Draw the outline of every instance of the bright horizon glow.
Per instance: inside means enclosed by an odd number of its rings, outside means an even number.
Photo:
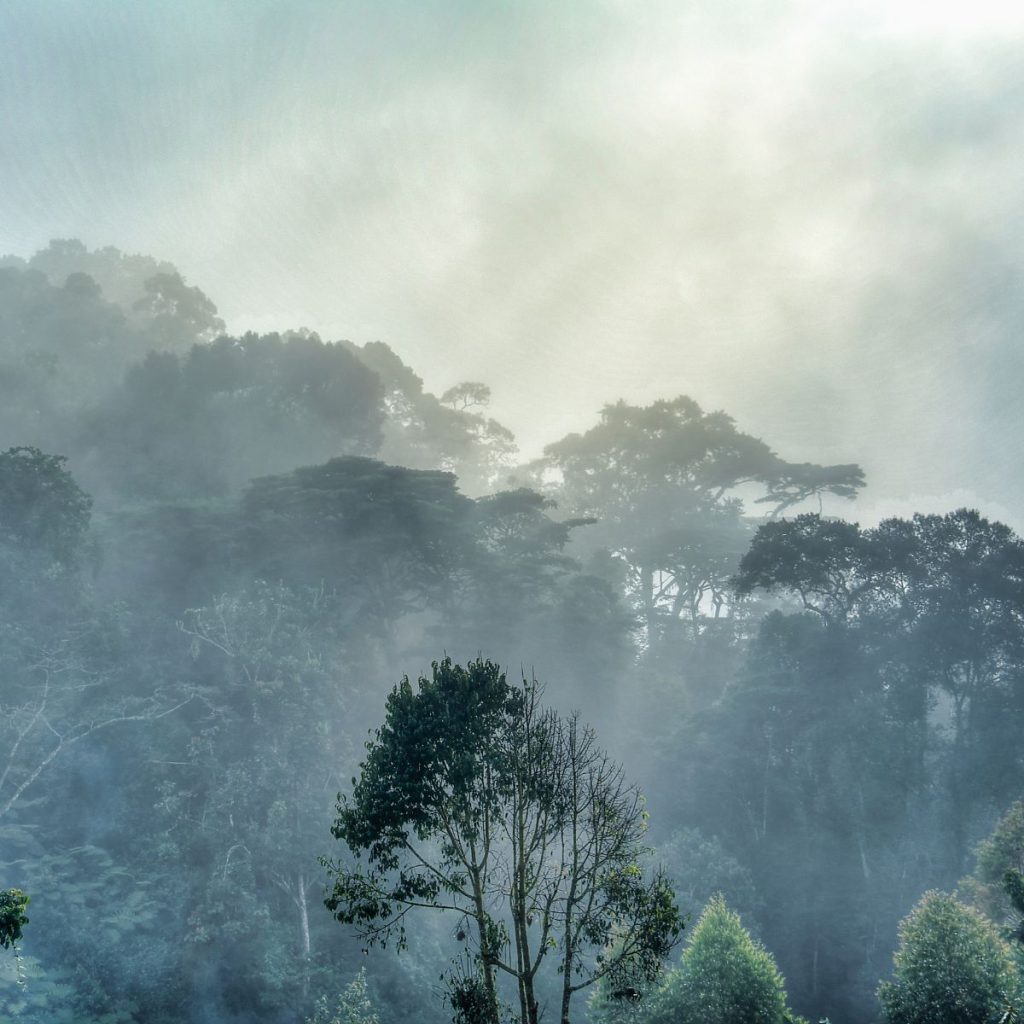
[[[871,0],[865,4],[851,3],[851,10],[867,9],[872,12],[884,29],[907,33],[927,32],[952,33],[986,33],[1024,30],[1024,5],[1006,0],[887,0]]]

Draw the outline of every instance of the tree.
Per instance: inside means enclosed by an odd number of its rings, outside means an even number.
[[[29,918],[25,915],[25,911],[30,901],[29,897],[19,889],[13,888],[0,891],[0,946],[7,948],[15,947],[22,936],[22,927],[29,922]]]
[[[467,381],[458,384],[446,390],[440,397],[440,402],[454,409],[465,410],[476,407],[485,407],[490,403],[491,389],[484,383]]]
[[[68,563],[75,559],[89,525],[92,501],[79,487],[65,467],[67,460],[63,456],[46,454],[34,447],[14,447],[0,454],[0,545],[6,552],[41,556],[54,563]]]
[[[337,621],[343,617],[336,596],[321,589],[296,589],[258,581],[244,589],[216,597],[205,607],[188,610],[178,626],[191,647],[195,688],[202,699],[182,723],[179,752],[170,755],[158,811],[165,830],[160,857],[168,864],[188,862],[189,941],[199,959],[222,942],[230,941],[239,964],[266,956],[275,962],[273,986],[264,970],[256,980],[222,958],[214,987],[225,1001],[244,987],[267,985],[261,1002],[307,1000],[318,966],[318,919],[310,920],[309,905],[316,887],[314,854],[333,796],[354,760],[346,732],[353,692],[339,684]],[[253,927],[253,919],[277,923],[267,933]]]
[[[473,510],[473,503],[458,492],[453,475],[444,472],[406,469],[365,458],[352,456],[332,459],[324,465],[303,467],[287,475],[261,478],[252,483],[243,499],[245,553],[257,574],[265,578],[344,588],[354,608],[353,615],[365,631],[387,633],[404,613],[450,600],[452,576],[463,566],[468,552],[465,524]]]
[[[110,393],[129,359],[139,351],[139,338],[119,308],[104,300],[95,281],[84,273],[74,273],[52,285],[39,270],[0,267],[0,447],[27,443],[70,451],[78,435],[74,416],[87,406]]]
[[[156,349],[182,349],[198,342],[209,342],[224,332],[224,322],[217,314],[217,307],[198,287],[188,286],[177,271],[162,271],[146,279],[143,285],[144,293],[133,305],[133,310],[150,318],[149,329]]]
[[[989,922],[980,914],[946,893],[931,891],[924,895],[900,927],[899,946],[894,956],[894,980],[881,983],[878,992],[886,1018],[892,1024],[988,1024],[1016,1004],[1021,995],[1020,984],[1009,948]]]
[[[318,998],[313,1017],[307,1019],[307,1024],[379,1024],[379,1016],[370,999],[367,989],[365,967],[356,976],[339,996],[334,1007],[330,1006],[326,997]]]
[[[52,239],[46,249],[39,250],[28,260],[28,267],[44,272],[55,287],[63,285],[69,276],[76,273],[88,275],[99,285],[108,302],[116,303],[129,316],[136,301],[146,294],[145,282],[159,275],[174,275],[178,273],[171,263],[138,254],[127,254],[112,246],[89,250],[79,239]],[[190,339],[190,344],[199,339]]]
[[[536,684],[510,686],[497,664],[480,659],[462,667],[445,658],[414,689],[407,677],[389,695],[385,722],[372,739],[350,798],[342,798],[333,831],[357,859],[354,863],[328,862],[335,883],[326,905],[340,922],[355,924],[369,941],[404,940],[404,917],[415,908],[448,910],[460,921],[456,938],[472,950],[471,969],[452,979],[452,1001],[456,1011],[492,1024],[499,1018],[499,972],[515,981],[522,1024],[535,1024],[539,1018],[537,979],[543,967],[560,975],[560,1018],[567,1022],[572,996],[603,978],[631,971],[653,978],[681,928],[671,889],[660,873],[646,879],[639,866],[646,816],[639,792],[625,782],[623,771],[596,746],[593,732],[542,707]],[[616,939],[615,955],[604,953]]]
[[[924,778],[917,761],[917,724],[900,713],[898,678],[886,678],[874,645],[878,638],[842,622],[828,624],[810,612],[785,615],[777,611],[765,616],[731,685],[718,702],[699,713],[676,754],[682,764],[670,775],[679,791],[680,814],[709,831],[713,826],[722,843],[750,870],[760,904],[758,916],[762,937],[780,957],[794,1002],[805,1012],[826,1008],[838,1018],[862,1017],[892,949],[877,937],[892,935],[913,898],[936,879],[928,875],[931,832],[925,837],[908,825],[922,821]],[[850,962],[864,965],[852,972]]]
[[[677,896],[688,906],[705,906],[718,893],[746,919],[762,905],[751,872],[726,851],[717,837],[704,835],[697,828],[676,829],[666,841],[657,846],[657,858],[674,884]]]
[[[773,505],[770,517],[777,518],[787,509],[800,504],[813,497],[818,497],[820,513],[822,495],[826,493],[852,500],[866,483],[862,469],[856,464],[825,466],[806,463],[783,463],[777,468],[775,477],[768,482],[767,494],[757,499],[757,503]]]
[[[536,661],[559,679],[559,695],[564,705],[585,699],[595,718],[607,707],[607,699],[634,654],[628,639],[634,623],[613,585],[595,575],[582,573],[580,563],[566,552],[578,528],[587,528],[591,520],[559,519],[553,501],[534,491],[522,488],[476,498],[466,524],[467,569],[458,576],[454,609],[447,613],[437,640],[447,648],[472,652],[482,647],[506,655],[528,642]]]
[[[1024,944],[1024,800],[1017,800],[998,823],[992,834],[979,844],[976,851],[976,867],[972,875],[960,883],[960,890],[964,892],[972,905],[1005,929],[1005,936]]]
[[[254,477],[283,472],[344,453],[369,453],[380,447],[383,416],[381,382],[347,346],[323,343],[315,334],[298,333],[221,337],[208,344],[195,345],[185,353],[150,352],[145,360],[131,367],[113,398],[87,415],[80,443],[108,484],[125,494],[151,499],[214,496],[236,491]]]
[[[479,382],[463,382],[445,391],[440,399],[424,389],[423,381],[384,343],[373,342],[361,347],[350,346],[362,361],[379,375],[385,390],[384,404],[387,411],[384,443],[380,453],[387,461],[415,468],[444,470],[456,473],[466,493],[479,494],[493,490],[510,470],[517,448],[513,432],[484,413],[490,401],[490,389]]]
[[[174,996],[168,998],[169,967],[178,949],[174,933],[179,910],[162,898],[167,888],[139,863],[116,861],[109,851],[88,844],[47,853],[40,847],[4,867],[17,872],[26,889],[39,895],[32,903],[31,937],[39,958],[28,956],[23,962],[26,985],[0,986],[0,1020],[72,1022],[130,1021],[126,1008],[141,996],[149,1001],[150,1011],[146,1019],[165,1020]],[[36,1009],[27,1013],[26,1003]]]
[[[855,629],[862,643],[875,652],[891,708],[917,723],[921,735],[912,746],[924,751],[927,703],[936,703],[934,738],[943,752],[950,876],[954,880],[962,870],[972,817],[983,803],[1004,807],[1023,781],[1012,722],[1024,711],[1024,679],[1020,668],[1024,651],[1024,543],[1005,525],[989,521],[973,510],[961,509],[946,515],[915,515],[911,520],[889,519],[872,530],[810,514],[761,526],[741,563],[737,581],[740,595],[759,589],[792,595],[827,625],[843,624]]]
[[[712,1024],[782,1024],[793,1019],[786,1005],[785,983],[771,954],[752,938],[742,925],[739,916],[728,908],[723,897],[719,893],[709,901],[689,938],[679,966],[666,976],[660,989],[647,997],[652,1006],[647,1019],[662,1024],[683,1020]]]
[[[0,566],[6,583],[0,596],[0,676],[4,683],[0,701],[0,822],[10,817],[40,777],[86,739],[115,724],[156,720],[171,714],[189,701],[155,691],[144,696],[124,692],[119,662],[123,609],[108,613],[96,607],[78,572],[93,504],[64,467],[65,458],[21,446],[0,454]]]
[[[595,516],[602,522],[586,536],[593,544],[601,544],[629,566],[629,586],[646,625],[650,645],[661,631],[682,620],[694,633],[728,615],[734,598],[730,581],[749,540],[742,499],[752,488],[779,510],[822,491],[851,497],[864,480],[857,467],[794,466],[779,458],[764,441],[738,430],[733,419],[722,412],[705,412],[692,398],[681,396],[640,407],[621,402],[603,408],[599,423],[584,434],[572,434],[546,447],[540,468],[559,480],[554,488],[562,504],[574,515]]]

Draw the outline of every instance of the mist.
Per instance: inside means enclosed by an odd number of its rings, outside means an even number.
[[[385,341],[406,357],[438,392],[461,378],[491,381],[496,411],[533,455],[551,437],[585,426],[604,402],[685,393],[739,414],[745,427],[797,447],[814,431],[817,457],[865,463],[876,503],[964,490],[1008,510],[1021,499],[1012,443],[992,443],[1019,424],[1010,382],[1018,376],[1020,199],[1014,167],[1020,126],[1019,16],[999,5],[973,5],[970,17],[950,5],[692,4],[592,4],[567,12],[540,5],[385,4],[203,5],[184,18],[179,4],[5,4],[4,122],[1,248],[24,255],[61,236],[162,256],[214,296],[232,331],[311,328],[330,338]]]
[[[738,936],[726,905],[782,968],[777,1020],[896,1021],[901,919],[929,912],[926,891],[952,891],[1019,962],[1019,906],[998,887],[1024,783],[1016,733],[1022,697],[1024,475],[1020,469],[1024,231],[1022,14],[1002,3],[832,2],[328,3],[7,2],[0,17],[0,505],[0,883],[31,895],[20,958],[0,964],[0,1012],[17,1021],[326,1024],[462,1019],[453,992],[505,999],[527,1024],[534,995],[553,1019],[562,996],[554,976],[491,985],[487,931],[410,913],[408,950],[381,949],[342,897],[362,831],[339,824],[369,784],[375,729],[397,727],[390,692],[408,675],[417,713],[500,667],[570,733],[575,712],[647,801],[650,831],[625,868],[663,869],[685,923],[676,945],[601,975],[626,924],[572,962],[593,983],[573,998],[571,1019],[613,1024],[693,1017],[698,933]],[[501,921],[509,951],[551,938],[511,904]]]

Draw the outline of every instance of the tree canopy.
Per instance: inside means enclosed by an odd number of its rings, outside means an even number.
[[[878,990],[888,1024],[988,1024],[1015,1006],[1020,996],[1020,981],[1009,949],[990,924],[979,914],[945,893],[932,891],[925,894],[900,927],[899,946],[894,956],[894,980],[883,983]]]
[[[542,708],[535,685],[510,686],[498,665],[480,659],[462,667],[445,658],[414,687],[406,677],[389,695],[385,721],[370,743],[351,797],[342,799],[332,833],[367,863],[332,862],[334,889],[326,904],[340,921],[357,925],[370,940],[404,942],[404,917],[415,908],[434,908],[450,912],[460,922],[457,938],[474,949],[471,972],[452,977],[452,1007],[466,1016],[470,1004],[485,1022],[499,1018],[499,972],[514,979],[522,1024],[535,1024],[539,1017],[537,976],[555,970],[561,975],[560,1019],[568,1022],[572,996],[607,975],[634,971],[653,979],[682,926],[669,885],[659,873],[647,879],[639,865],[646,819],[639,793],[624,781],[622,770],[595,746],[593,733]],[[614,955],[605,951],[615,937]]]
[[[23,926],[29,923],[29,918],[24,913],[31,899],[23,892],[17,888],[0,891],[0,946],[7,948],[14,947],[21,938]]]
[[[720,894],[708,902],[690,936],[678,967],[666,977],[663,987],[654,997],[653,1021],[668,1023],[677,1019],[699,1021],[703,1024],[749,1024],[756,1021],[765,1024],[784,1024],[791,1019],[787,1009],[784,981],[771,955],[743,929],[739,916],[728,908]]]

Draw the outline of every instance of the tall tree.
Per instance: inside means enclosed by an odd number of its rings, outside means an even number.
[[[195,345],[185,353],[153,352],[128,370],[117,393],[86,416],[79,445],[89,457],[90,470],[105,487],[127,496],[161,500],[218,496],[238,492],[254,477],[283,472],[335,456],[374,453],[380,445],[383,416],[381,381],[346,346],[323,343],[315,334],[301,333],[221,337],[209,344]]]
[[[217,306],[197,287],[187,285],[178,272],[161,271],[146,279],[143,284],[143,295],[133,303],[132,310],[148,318],[149,341],[155,349],[182,349],[201,342],[209,342],[224,332],[225,323],[217,314]]]
[[[384,403],[387,413],[381,456],[390,462],[419,469],[440,469],[457,474],[466,492],[473,495],[488,493],[501,487],[510,472],[517,449],[513,432],[485,413],[490,401],[490,388],[478,382],[463,382],[445,391],[440,398],[427,391],[421,378],[386,345],[379,341],[360,346],[349,345],[360,359],[380,377],[384,387]]]
[[[97,284],[84,273],[75,273],[55,284],[38,271],[3,266],[0,270],[0,447],[29,444],[69,451],[76,438],[76,417],[82,409],[109,396],[115,388],[125,366],[144,351],[137,332],[128,323],[121,309],[104,299]]]
[[[668,883],[659,875],[646,879],[638,865],[646,817],[639,793],[625,782],[622,770],[597,748],[592,732],[542,709],[535,685],[510,686],[497,665],[479,659],[463,668],[446,659],[414,688],[407,678],[390,693],[384,725],[377,731],[350,799],[342,800],[333,833],[367,864],[333,862],[334,890],[326,904],[340,921],[356,924],[371,939],[403,938],[404,917],[414,908],[444,909],[466,923],[456,937],[473,944],[475,971],[454,979],[453,1004],[464,1013],[471,1004],[485,1022],[499,1017],[499,973],[514,979],[522,1024],[535,1024],[539,1018],[537,979],[543,967],[560,972],[560,1020],[568,1021],[572,997],[605,976],[632,969],[654,977],[681,926]],[[614,956],[601,953],[617,937]]]
[[[741,564],[737,586],[742,594],[759,588],[792,595],[827,624],[843,623],[855,628],[861,641],[876,653],[893,709],[917,723],[919,736],[912,746],[925,756],[928,700],[936,700],[944,721],[931,737],[944,752],[942,769],[947,797],[950,877],[954,880],[962,870],[973,818],[981,799],[990,806],[1005,806],[1023,779],[1009,722],[1024,710],[1024,677],[1020,668],[1024,642],[1024,543],[1005,525],[988,521],[975,511],[962,509],[944,516],[916,515],[910,520],[890,519],[869,530],[811,515],[761,526]]]
[[[257,576],[315,586],[323,582],[346,593],[348,613],[368,634],[388,637],[402,616],[434,606],[435,614],[451,604],[454,576],[466,567],[472,542],[465,526],[472,513],[472,501],[458,493],[454,477],[448,473],[389,466],[375,460],[353,456],[333,459],[322,465],[301,468],[288,475],[256,479],[242,498],[242,556]]]
[[[738,430],[732,418],[721,412],[705,413],[693,399],[682,396],[638,408],[622,402],[603,408],[599,423],[584,434],[572,434],[546,447],[540,468],[556,478],[555,489],[561,503],[573,514],[598,517],[600,524],[588,537],[589,542],[602,544],[629,566],[631,588],[652,643],[663,625],[684,621],[694,630],[728,612],[731,601],[729,581],[749,540],[742,517],[744,488],[759,490],[781,508],[821,491],[851,496],[863,482],[857,467],[798,467],[803,487],[799,500],[790,493],[783,481],[797,470],[779,458],[764,441]]]
[[[0,566],[6,581],[0,596],[0,674],[4,682],[0,703],[0,819],[9,821],[41,777],[88,738],[116,724],[153,720],[178,710],[188,698],[155,691],[129,693],[123,685],[121,613],[97,607],[80,573],[93,504],[65,467],[65,458],[22,446],[0,454]]]
[[[190,950],[197,961],[222,942],[230,940],[236,955],[219,959],[219,970],[209,978],[218,999],[228,1003],[247,985],[264,988],[263,1002],[279,1006],[306,1006],[319,962],[316,923],[308,913],[317,888],[315,855],[322,826],[352,755],[347,723],[354,694],[341,680],[338,599],[324,590],[258,582],[236,592],[218,596],[204,607],[188,610],[179,626],[193,654],[193,685],[201,699],[186,718],[162,769],[159,815],[168,836],[160,845],[160,859],[168,867],[185,859],[192,867],[188,877]],[[275,960],[274,983],[238,966],[270,949]],[[252,920],[278,922],[271,935],[254,934]]]

